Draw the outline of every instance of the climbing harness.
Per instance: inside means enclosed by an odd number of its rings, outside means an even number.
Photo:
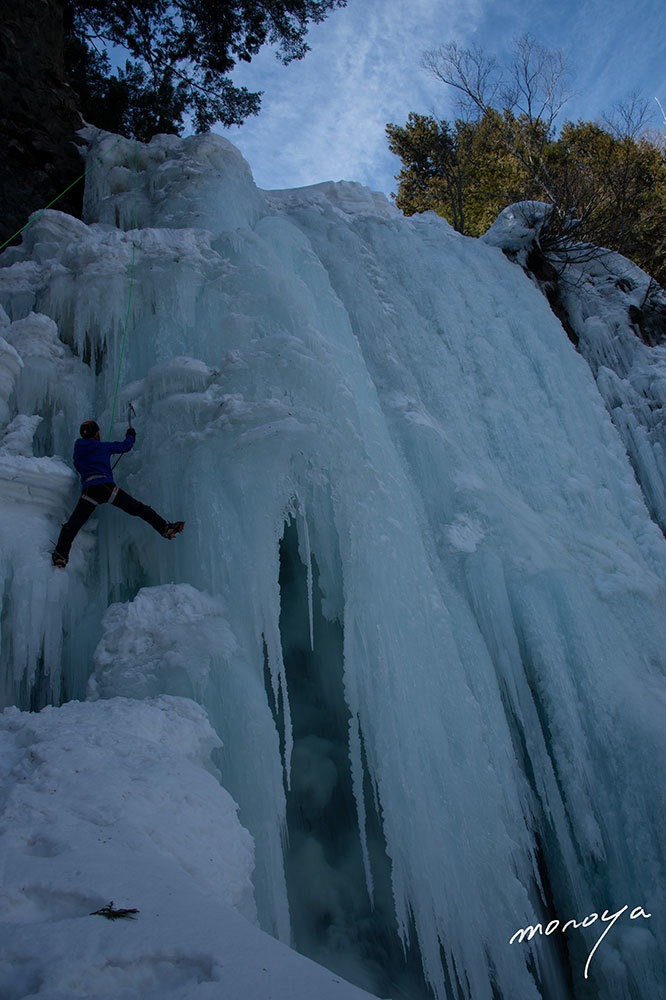
[[[81,499],[82,499],[90,503],[94,506],[99,506],[100,502],[94,499],[85,493],[81,494]],[[115,498],[119,491],[119,487],[114,485],[114,487],[111,492],[107,501],[107,503],[113,504]]]

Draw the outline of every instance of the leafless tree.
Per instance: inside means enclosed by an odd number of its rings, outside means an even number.
[[[561,51],[551,52],[536,43],[532,36],[524,35],[515,42],[513,48],[514,59],[506,75],[501,90],[502,106],[511,110],[514,114],[523,115],[530,124],[540,125],[550,134],[561,111],[571,96],[566,69]]]
[[[567,206],[561,203],[544,155],[557,118],[571,95],[567,73],[561,51],[552,52],[540,46],[532,36],[525,35],[515,41],[513,48],[513,58],[509,66],[501,66],[494,57],[477,46],[465,48],[453,42],[427,52],[423,56],[423,67],[441,82],[457,91],[462,112],[469,116],[486,116],[495,120],[499,139],[508,152],[518,160],[563,218],[567,215]]]
[[[654,119],[649,101],[636,91],[632,91],[626,98],[615,103],[610,112],[603,115],[602,120],[610,132],[618,139],[628,139],[636,141],[645,135]]]

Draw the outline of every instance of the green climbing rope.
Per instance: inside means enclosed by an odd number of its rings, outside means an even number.
[[[110,149],[102,157],[95,157],[95,161],[65,189],[47,205],[31,217],[27,223],[0,245],[0,252],[19,235],[40,218],[42,214],[55,204],[90,172],[97,163],[101,164],[111,151],[116,147],[123,137],[119,137]],[[110,424],[109,435],[110,439],[113,426],[125,348],[126,338],[130,315],[134,281],[136,245],[133,239],[129,294],[121,347],[121,352]],[[135,140],[135,174],[134,197],[134,228],[138,230],[138,144]]]
[[[26,229],[40,218],[42,214],[55,204],[90,172],[97,163],[102,163],[104,159],[115,147],[120,142],[122,137],[120,137],[107,153],[102,157],[96,157],[94,162],[66,188],[46,206],[30,218],[27,223],[0,245],[0,252],[10,243]]]

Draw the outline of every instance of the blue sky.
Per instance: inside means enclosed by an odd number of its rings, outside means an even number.
[[[264,188],[296,187],[328,180],[355,180],[388,194],[396,188],[393,178],[400,168],[399,160],[388,151],[384,130],[386,122],[404,123],[410,110],[445,118],[454,116],[453,97],[420,68],[422,51],[453,40],[465,46],[475,42],[501,58],[506,56],[512,40],[528,31],[546,48],[561,49],[572,72],[576,95],[567,106],[566,117],[595,119],[634,89],[652,100],[656,95],[666,107],[666,0],[512,0],[348,0],[347,7],[333,11],[324,23],[311,27],[308,38],[312,49],[303,60],[283,67],[268,48],[234,74],[233,81],[264,92],[262,112],[241,127],[223,132],[247,157],[258,185]]]

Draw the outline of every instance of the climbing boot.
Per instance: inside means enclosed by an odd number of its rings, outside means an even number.
[[[173,539],[175,535],[183,531],[184,525],[184,521],[179,521],[177,522],[169,522],[166,527],[164,531],[163,536],[168,539]]]
[[[55,567],[61,568],[65,568],[68,562],[68,558],[62,555],[58,552],[54,550],[52,554],[52,562]]]

